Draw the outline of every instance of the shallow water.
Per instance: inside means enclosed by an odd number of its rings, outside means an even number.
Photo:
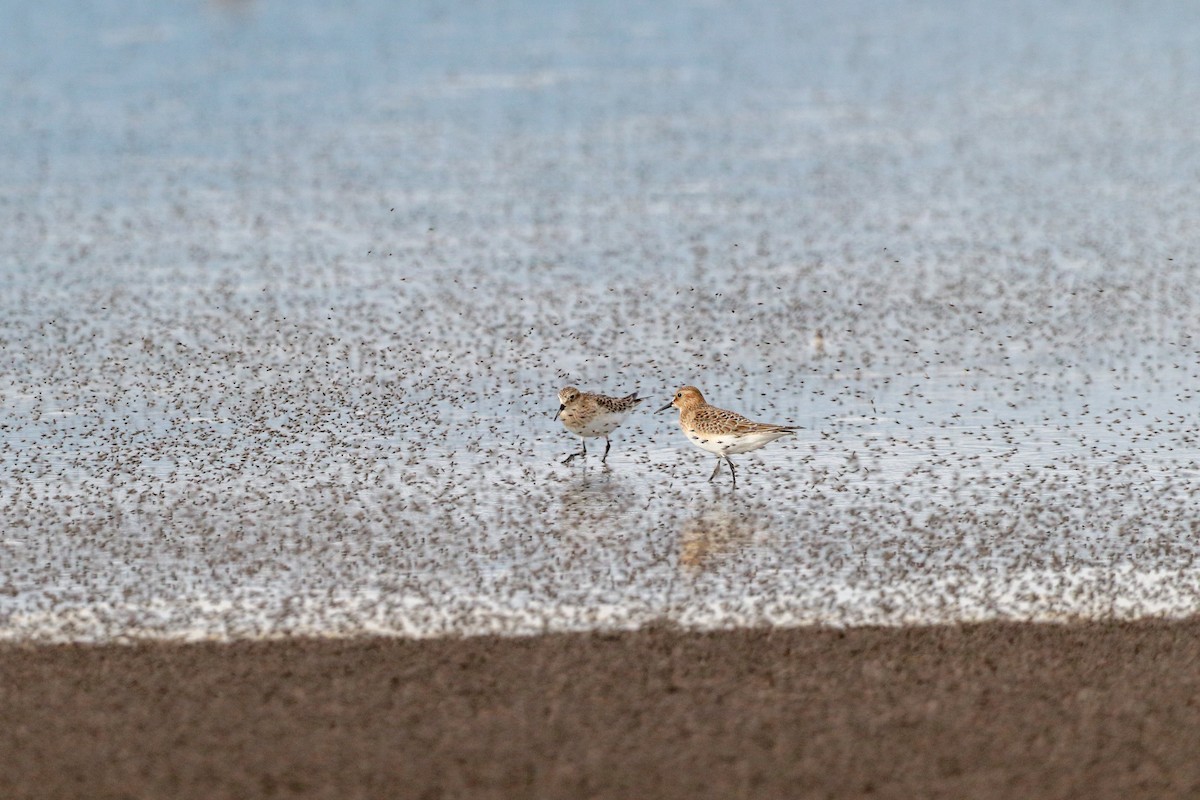
[[[776,8],[771,4],[530,4],[509,13],[365,2],[346,7],[232,2],[104,11],[68,2],[47,7],[0,3],[19,35],[0,55],[0,141],[0,343],[5,357],[0,412],[0,638],[32,639],[527,632],[672,621],[689,626],[847,624],[1194,614],[1200,606],[1196,498],[1200,475],[1195,406],[1200,351],[1194,338],[1200,146],[1200,11],[1081,4],[1047,8],[946,4]],[[698,384],[712,402],[766,421],[799,423],[800,434],[740,458],[737,493],[659,408],[682,383]],[[615,435],[610,462],[557,463],[578,445],[551,419],[561,384],[651,398]]]

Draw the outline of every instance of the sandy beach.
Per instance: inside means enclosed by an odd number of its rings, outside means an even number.
[[[0,795],[7,798],[226,797],[1024,797],[1193,797],[1200,788],[1200,672],[1200,620],[1193,621],[825,630],[746,630],[699,634],[670,629],[522,638],[299,640],[213,644],[0,647]]]

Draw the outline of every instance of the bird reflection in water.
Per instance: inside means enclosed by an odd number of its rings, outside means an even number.
[[[568,479],[561,481],[558,496],[562,512],[573,517],[594,517],[598,528],[611,527],[613,520],[618,518],[632,507],[634,499],[627,480],[620,474],[603,467],[596,469],[587,468]]]
[[[681,566],[695,570],[702,570],[728,559],[739,551],[752,540],[759,529],[759,515],[745,504],[732,500],[725,499],[707,505],[696,515],[684,522],[679,533],[679,558]]]

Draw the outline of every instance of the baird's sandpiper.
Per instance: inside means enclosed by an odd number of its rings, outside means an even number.
[[[671,402],[665,405],[659,412],[675,407],[680,410],[679,424],[689,439],[698,447],[717,456],[718,460],[709,482],[716,477],[723,459],[729,465],[734,485],[736,489],[736,473],[729,455],[743,453],[755,450],[777,439],[795,433],[795,426],[754,422],[739,414],[709,405],[695,386],[684,386],[676,392]]]
[[[564,428],[581,437],[581,451],[570,455],[562,463],[567,464],[580,455],[586,456],[586,437],[605,437],[606,445],[602,463],[606,461],[611,444],[609,436],[645,398],[639,398],[636,392],[620,398],[585,392],[569,385],[558,392],[560,407],[554,418],[561,418]]]

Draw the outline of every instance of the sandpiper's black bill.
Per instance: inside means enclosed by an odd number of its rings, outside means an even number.
[[[673,401],[667,403],[664,407],[655,412],[656,413],[660,413],[667,410],[673,406]]]
[[[554,419],[556,420],[561,413],[565,408],[565,404],[560,404],[560,408],[556,412],[553,418]]]

